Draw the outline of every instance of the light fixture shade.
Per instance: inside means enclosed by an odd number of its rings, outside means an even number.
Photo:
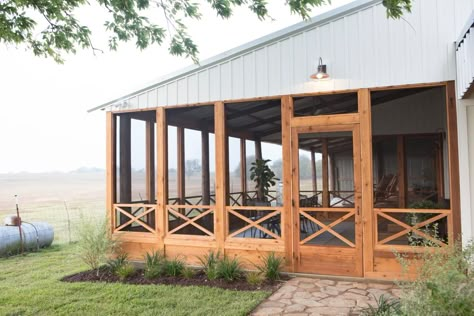
[[[320,80],[327,79],[330,77],[328,73],[327,72],[327,67],[326,65],[322,63],[322,58],[320,58],[319,61],[319,66],[318,64],[317,72],[311,75],[310,78],[314,80]]]

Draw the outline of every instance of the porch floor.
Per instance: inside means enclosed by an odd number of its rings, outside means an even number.
[[[375,297],[379,298],[382,295],[395,298],[400,296],[400,290],[392,283],[359,282],[316,278],[309,278],[297,277],[288,281],[277,291],[255,309],[251,315],[257,316],[272,315],[358,315],[362,309],[370,305],[376,306]]]

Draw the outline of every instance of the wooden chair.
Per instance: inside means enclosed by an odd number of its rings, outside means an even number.
[[[376,203],[385,202],[390,198],[396,195],[398,187],[398,176],[391,174],[387,174],[389,175],[383,175],[379,182],[378,183],[375,187],[374,192],[374,202]]]

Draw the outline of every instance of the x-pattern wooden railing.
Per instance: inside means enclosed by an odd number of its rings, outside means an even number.
[[[243,221],[247,223],[247,225],[236,230],[228,235],[228,238],[232,238],[237,236],[243,233],[248,230],[254,229],[259,230],[265,234],[277,240],[281,240],[281,217],[282,207],[265,207],[249,206],[247,207],[243,206],[241,207],[227,207],[228,219],[228,223],[231,214],[235,216]],[[263,225],[265,221],[266,221],[276,216],[280,217],[275,224],[275,227],[280,226],[279,229],[270,230]],[[247,211],[247,213],[254,212],[255,216],[247,217],[240,212]],[[255,215],[259,212],[270,212],[263,216],[259,216]]]
[[[122,214],[130,219],[129,220],[115,228],[113,232],[121,231],[125,228],[134,223],[138,224],[147,230],[151,233],[156,233],[156,229],[155,229],[149,225],[142,219],[156,212],[156,205],[138,204],[114,204],[115,223],[121,223],[118,220]],[[130,211],[125,210],[124,208],[130,208]],[[140,213],[140,211],[144,211]]]
[[[175,233],[189,225],[193,226],[208,236],[214,236],[214,232],[209,231],[209,230],[197,223],[198,220],[214,212],[214,206],[195,206],[190,209],[194,209],[200,208],[200,214],[192,217],[189,216],[192,211],[185,212],[179,212],[191,208],[187,205],[167,205],[166,209],[167,211],[167,217],[168,219],[170,214],[172,217],[178,218],[184,221],[183,223],[176,227],[168,231],[169,236]]]
[[[300,209],[299,213],[306,219],[314,223],[320,227],[317,231],[300,241],[300,244],[305,244],[324,233],[327,232],[331,234],[346,244],[350,247],[355,248],[355,244],[337,232],[333,229],[334,227],[350,218],[350,217],[355,216],[355,209],[342,208],[332,209],[308,208],[303,208],[305,209]],[[324,213],[332,213],[336,212],[341,213],[341,212],[348,213],[334,221],[328,224],[325,224],[308,213]]]
[[[353,204],[353,200],[351,201],[350,199],[354,197],[354,191],[329,191],[329,192],[332,197],[332,198],[336,198],[340,199],[336,202],[331,204],[330,206],[332,207],[336,207],[343,206],[346,204],[352,205]]]
[[[434,210],[420,209],[374,209],[378,223],[379,216],[384,218],[389,221],[394,223],[403,228],[403,230],[381,240],[377,240],[377,245],[384,245],[411,232],[412,232],[441,247],[448,245],[441,240],[435,238],[421,229],[444,218],[447,218],[452,215],[450,210],[446,210],[432,209]],[[386,213],[409,214],[411,213],[416,214],[433,214],[433,216],[419,223],[412,225],[410,225]],[[376,231],[376,236],[378,236],[378,231]],[[376,224],[376,230],[378,225]]]

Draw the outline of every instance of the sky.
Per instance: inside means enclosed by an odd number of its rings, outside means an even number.
[[[76,16],[92,29],[94,46],[104,49],[104,53],[94,53],[90,50],[80,50],[74,55],[64,55],[65,63],[61,65],[50,59],[35,56],[23,47],[0,45],[0,166],[0,173],[25,172],[69,171],[82,167],[92,167],[105,168],[105,115],[102,110],[87,114],[87,110],[108,101],[122,96],[146,85],[169,73],[176,71],[192,64],[192,60],[170,56],[166,46],[154,46],[142,51],[136,49],[134,43],[120,44],[118,51],[112,52],[107,50],[107,36],[103,30],[104,15],[102,8],[92,5],[77,12]],[[202,20],[188,23],[190,34],[199,47],[201,60],[208,58],[301,21],[300,17],[290,14],[290,10],[282,1],[270,1],[269,10],[273,20],[259,21],[257,17],[245,8],[236,9],[232,19],[221,21],[204,3]],[[332,5],[313,10],[312,16],[353,1],[348,0],[333,0]]]

